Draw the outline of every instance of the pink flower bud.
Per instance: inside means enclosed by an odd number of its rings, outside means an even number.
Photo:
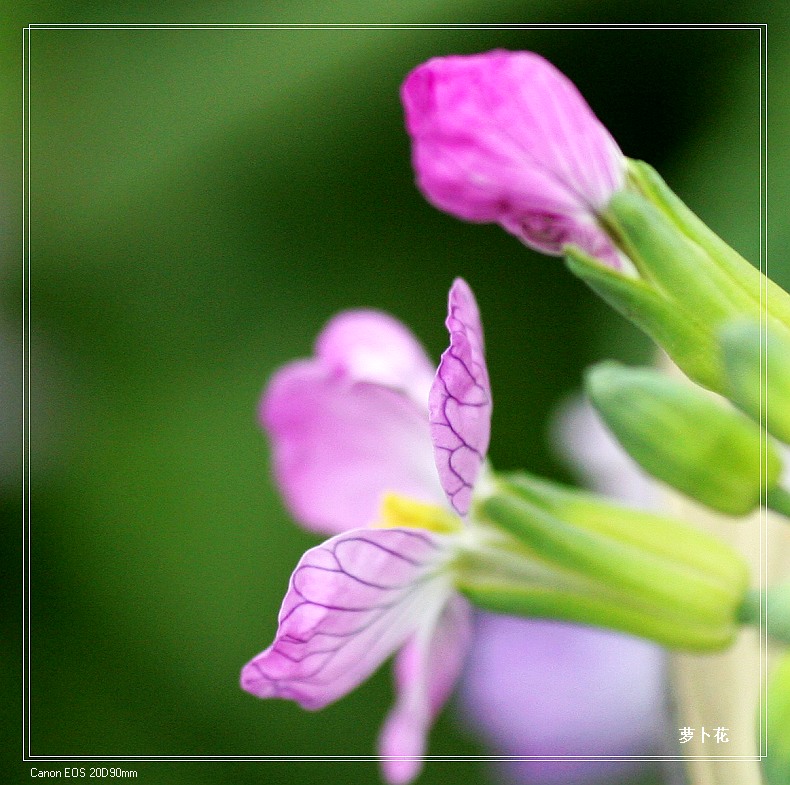
[[[412,71],[401,88],[407,127],[413,141],[413,161],[419,187],[432,205],[472,222],[496,222],[530,246],[547,254],[561,255],[563,246],[570,243],[614,266],[621,267],[618,253],[596,218],[614,193],[624,187],[625,159],[613,138],[593,113],[574,85],[551,64],[535,53],[496,51],[483,54],[434,58]]]

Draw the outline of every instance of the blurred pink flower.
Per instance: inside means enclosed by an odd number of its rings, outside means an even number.
[[[314,358],[288,364],[274,376],[261,402],[261,419],[272,440],[274,470],[285,499],[297,519],[310,529],[336,535],[304,554],[292,575],[273,644],[242,669],[241,687],[258,696],[293,699],[309,710],[321,708],[354,689],[394,652],[397,700],[382,729],[379,746],[385,776],[390,783],[407,783],[419,773],[427,732],[459,676],[470,636],[470,608],[454,591],[447,564],[455,553],[454,544],[471,501],[471,492],[485,460],[490,434],[491,400],[480,319],[474,296],[466,283],[458,278],[450,290],[447,321],[451,341],[436,371],[412,334],[392,317],[368,310],[342,313],[329,323],[317,340]],[[383,521],[388,493],[400,499],[401,509],[437,515],[448,527],[415,528],[388,521],[394,528],[369,528]]]
[[[548,254],[561,255],[563,246],[570,243],[618,268],[624,263],[596,218],[614,193],[625,185],[625,160],[616,142],[596,117],[574,85],[550,63],[535,53],[498,50],[482,54],[434,58],[412,70],[401,89],[407,128],[413,140],[413,163],[420,189],[431,204],[467,221],[497,222],[532,248]]]

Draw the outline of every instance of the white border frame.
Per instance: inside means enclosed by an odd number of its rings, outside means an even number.
[[[31,572],[30,399],[31,260],[30,255],[31,226],[30,161],[31,92],[30,77],[32,30],[94,29],[100,30],[119,29],[151,30],[164,29],[248,29],[259,30],[282,29],[331,29],[354,30],[379,29],[489,29],[597,30],[628,29],[648,30],[751,29],[759,31],[760,83],[759,87],[760,131],[760,195],[759,268],[767,276],[767,224],[767,24],[457,24],[103,24],[41,24],[31,23],[22,30],[23,97],[23,222],[22,226],[23,280],[23,643],[22,762],[61,761],[293,761],[376,761],[382,758],[377,755],[352,756],[83,756],[32,755],[31,746],[31,669],[30,616]],[[760,511],[760,623],[759,627],[761,692],[759,698],[759,754],[754,756],[449,756],[425,755],[422,760],[461,761],[718,761],[732,760],[759,761],[767,756],[767,669],[768,657],[765,592],[767,572],[767,512],[763,506]],[[761,424],[766,420],[767,394],[764,382],[766,345],[767,291],[764,284],[760,291],[761,311]],[[761,478],[767,467],[767,449],[762,449]]]

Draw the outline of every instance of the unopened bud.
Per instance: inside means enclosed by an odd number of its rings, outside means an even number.
[[[585,387],[590,398],[606,424],[630,456],[653,476],[699,502],[728,515],[744,516],[758,506],[762,492],[776,486],[781,470],[781,461],[775,445],[765,438],[759,426],[740,412],[698,388],[650,369],[630,368],[607,362],[594,367],[587,373]]]

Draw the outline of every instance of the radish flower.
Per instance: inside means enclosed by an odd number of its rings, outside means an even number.
[[[486,609],[517,615],[552,617],[604,625],[692,651],[717,651],[731,643],[746,583],[740,559],[718,543],[673,521],[613,506],[524,474],[496,476],[485,467],[492,405],[479,312],[471,289],[459,278],[451,287],[447,321],[451,341],[435,372],[415,337],[391,317],[369,311],[344,312],[330,322],[317,340],[315,357],[289,364],[276,374],[263,398],[260,418],[271,436],[274,472],[293,515],[311,529],[334,536],[304,554],[291,577],[272,644],[242,669],[241,687],[259,697],[292,699],[307,709],[319,709],[346,695],[394,654],[397,699],[380,733],[379,748],[385,778],[394,785],[411,781],[420,771],[429,727],[457,682],[471,637],[469,599]],[[589,524],[589,518],[608,521],[602,532]],[[635,535],[645,525],[652,530],[646,537]]]
[[[405,80],[401,92],[407,127],[413,143],[413,162],[419,187],[430,203],[466,221],[498,223],[531,247],[546,254],[561,255],[566,244],[573,244],[617,269],[625,262],[597,221],[613,194],[625,186],[626,161],[614,139],[594,114],[574,85],[550,63],[535,53],[498,50],[483,54],[434,58],[413,70]]]
[[[484,464],[490,435],[491,399],[480,316],[469,285],[457,278],[450,291],[447,324],[451,342],[435,372],[422,347],[405,327],[387,315],[371,311],[349,311],[336,316],[318,337],[314,358],[288,364],[273,378],[262,400],[260,419],[272,438],[274,470],[285,499],[297,519],[310,529],[336,535],[303,555],[294,572],[279,615],[279,625],[273,644],[243,667],[241,686],[256,696],[292,699],[307,709],[319,709],[353,690],[394,653],[397,700],[384,725],[378,744],[385,776],[390,783],[407,783],[419,773],[427,732],[459,676],[470,637],[470,607],[453,589],[453,562],[463,541],[472,492]]]

